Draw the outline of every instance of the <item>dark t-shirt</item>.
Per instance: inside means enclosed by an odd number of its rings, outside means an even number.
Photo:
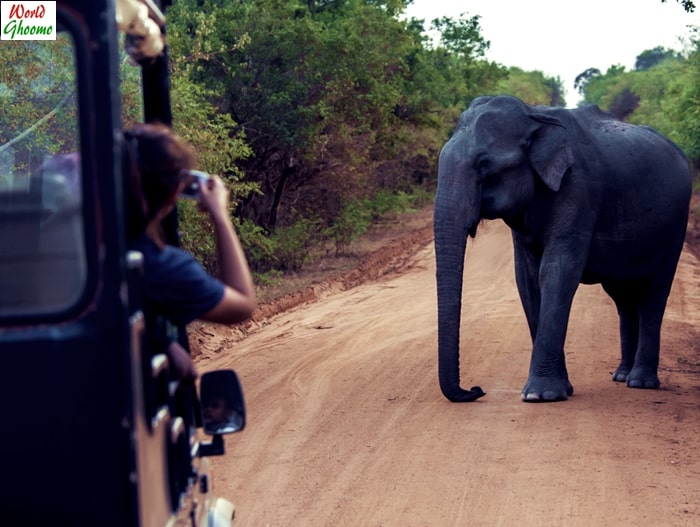
[[[154,311],[166,317],[176,324],[187,324],[193,320],[199,318],[217,305],[224,295],[224,284],[207,273],[191,254],[181,249],[167,245],[161,250],[151,239],[144,235],[131,244],[130,248],[142,252],[144,256],[144,288],[145,294]]]

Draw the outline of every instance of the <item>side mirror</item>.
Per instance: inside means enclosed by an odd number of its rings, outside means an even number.
[[[203,427],[206,433],[212,435],[231,434],[242,430],[245,426],[246,417],[243,393],[238,376],[233,370],[219,370],[202,374],[200,382],[200,397],[202,413]]]

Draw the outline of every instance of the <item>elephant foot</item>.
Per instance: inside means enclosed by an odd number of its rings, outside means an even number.
[[[615,371],[612,375],[612,380],[615,382],[626,382],[630,372],[630,368],[625,366],[620,365]]]
[[[524,402],[550,402],[566,400],[574,392],[573,387],[570,382],[566,379],[538,376],[531,376],[522,391],[521,398]]]
[[[655,370],[649,370],[649,369],[634,367],[627,376],[626,381],[627,386],[632,388],[647,389],[658,389],[660,385],[660,381]]]

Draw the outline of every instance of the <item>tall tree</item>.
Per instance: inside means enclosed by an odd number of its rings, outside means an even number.
[[[668,49],[662,46],[658,46],[654,48],[644,51],[637,56],[634,69],[637,71],[647,70],[656,65],[670,58],[681,58],[680,54],[670,49]]]
[[[621,120],[627,120],[639,105],[640,97],[634,93],[628,88],[624,88],[621,92],[614,97],[610,106],[610,112]]]
[[[596,68],[588,68],[576,76],[574,83],[574,87],[582,96],[585,92],[586,85],[595,77],[601,75],[600,69]]]
[[[371,192],[386,179],[398,180],[406,170],[395,160],[400,156],[410,158],[417,135],[409,131],[414,125],[434,125],[432,116],[445,106],[463,106],[496,69],[481,60],[485,46],[477,19],[461,20],[441,19],[438,24],[444,35],[444,44],[437,49],[426,49],[415,23],[404,21],[397,16],[404,7],[404,1],[358,0],[315,1],[253,0],[243,3],[183,0],[171,18],[170,38],[178,38],[183,54],[192,60],[192,79],[199,83],[221,86],[216,105],[239,125],[255,154],[242,164],[248,179],[257,182],[261,192],[242,202],[240,212],[268,230],[301,216],[319,216],[330,222],[347,198]],[[375,172],[383,175],[377,179],[368,177]]]
[[[675,0],[679,3],[680,3],[687,12],[694,12],[696,6],[695,5],[694,1],[690,0]],[[668,0],[661,0],[662,3],[664,3]]]

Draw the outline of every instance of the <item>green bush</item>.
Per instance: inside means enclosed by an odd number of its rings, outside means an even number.
[[[264,273],[274,268],[278,262],[275,254],[276,246],[275,240],[271,239],[263,229],[250,220],[245,219],[238,226],[238,231],[242,246],[252,270],[257,273]]]
[[[433,199],[433,192],[419,187],[411,192],[379,190],[372,199],[364,198],[350,202],[344,206],[341,213],[330,227],[323,229],[321,219],[300,218],[292,225],[278,227],[274,233],[270,234],[250,220],[233,219],[243,248],[257,283],[266,283],[277,280],[283,271],[297,271],[309,262],[314,248],[319,249],[329,243],[334,247],[336,255],[343,254],[352,242],[367,231],[373,223],[395,218],[398,214],[428,205]],[[195,202],[182,200],[178,205],[182,247],[191,252],[210,273],[218,275],[217,254],[212,225],[207,216],[199,211]]]
[[[411,193],[383,189],[374,194],[373,199],[365,198],[353,201],[344,206],[341,213],[336,219],[332,226],[327,229],[324,234],[327,240],[334,244],[336,255],[346,251],[349,245],[359,236],[365,233],[373,223],[388,219],[393,219],[399,214],[424,206],[432,202],[434,193],[420,188],[416,188],[415,192]]]
[[[332,226],[325,230],[325,235],[335,246],[336,255],[341,254],[357,236],[365,233],[372,223],[372,205],[369,199],[365,198],[360,200],[354,201],[346,204]]]
[[[381,190],[376,193],[372,202],[372,217],[373,221],[378,221],[389,218],[394,218],[396,215],[414,208],[412,195],[402,191],[394,192],[387,190]]]
[[[197,259],[205,268],[209,272],[216,275],[218,270],[216,246],[213,231],[213,227],[207,215],[203,214],[198,210],[196,202],[192,200],[178,200],[178,206],[179,228],[181,235],[180,243],[183,248],[193,254]]]
[[[274,257],[280,269],[290,271],[298,270],[309,260],[311,247],[318,241],[319,221],[307,219],[302,219],[292,225],[278,228],[270,238],[274,246]]]

